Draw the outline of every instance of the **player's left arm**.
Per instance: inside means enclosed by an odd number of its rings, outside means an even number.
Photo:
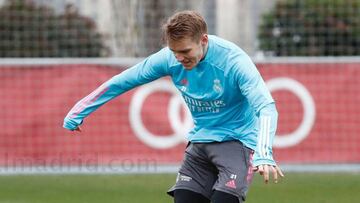
[[[253,160],[254,170],[260,173],[264,178],[266,184],[269,180],[270,174],[273,174],[274,183],[278,181],[278,175],[284,176],[281,170],[277,165],[273,158],[272,146],[277,126],[278,115],[274,101],[265,83],[253,62],[251,60],[246,54],[242,54],[235,65],[235,80],[241,91],[248,101],[251,106],[255,111],[256,115],[258,118],[259,129],[257,138],[257,144]]]
[[[274,182],[277,183],[279,174],[282,178],[284,175],[280,168],[276,163],[273,158],[272,147],[273,143],[273,139],[274,139],[277,126],[277,122],[278,114],[276,108],[275,103],[270,103],[261,108],[258,113],[259,127],[257,145],[255,152],[254,159],[254,171],[259,172],[259,174],[263,176],[265,183],[268,183],[270,178],[268,177],[272,174]]]

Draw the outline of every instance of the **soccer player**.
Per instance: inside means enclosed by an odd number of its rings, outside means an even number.
[[[272,97],[257,69],[247,54],[235,44],[215,36],[207,34],[207,24],[201,15],[193,11],[182,11],[171,16],[163,26],[164,38],[167,46],[144,60],[110,79],[89,95],[82,99],[73,107],[64,120],[64,127],[70,130],[81,131],[80,127],[85,117],[110,100],[133,88],[165,76],[170,76],[174,84],[181,94],[193,117],[194,127],[186,136],[189,142],[186,148],[183,162],[179,170],[176,183],[168,192],[174,199],[174,203],[240,203],[244,201],[254,171],[258,171],[264,178],[264,182],[268,184],[271,174],[276,184],[279,176],[284,175],[273,159],[272,150],[272,144],[277,125],[277,111]]]

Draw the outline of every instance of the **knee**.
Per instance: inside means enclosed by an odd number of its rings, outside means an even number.
[[[223,202],[230,203],[242,203],[238,200],[240,199],[234,195],[220,191],[215,190],[212,196],[211,201],[213,203],[225,203]]]

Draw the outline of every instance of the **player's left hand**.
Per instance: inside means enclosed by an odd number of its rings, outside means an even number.
[[[269,181],[270,177],[269,178],[271,172],[273,175],[273,177],[274,183],[278,183],[278,175],[281,175],[279,176],[284,177],[284,175],[281,169],[276,164],[275,166],[271,165],[263,164],[265,165],[260,165],[252,169],[256,172],[259,172],[260,175],[264,177],[263,178],[266,185]]]

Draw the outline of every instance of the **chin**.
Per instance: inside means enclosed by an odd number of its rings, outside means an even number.
[[[182,66],[187,70],[192,70],[193,68],[193,66]]]
[[[193,68],[192,64],[186,65],[182,64],[182,67],[183,65],[184,69],[188,69],[186,70],[191,69]]]

